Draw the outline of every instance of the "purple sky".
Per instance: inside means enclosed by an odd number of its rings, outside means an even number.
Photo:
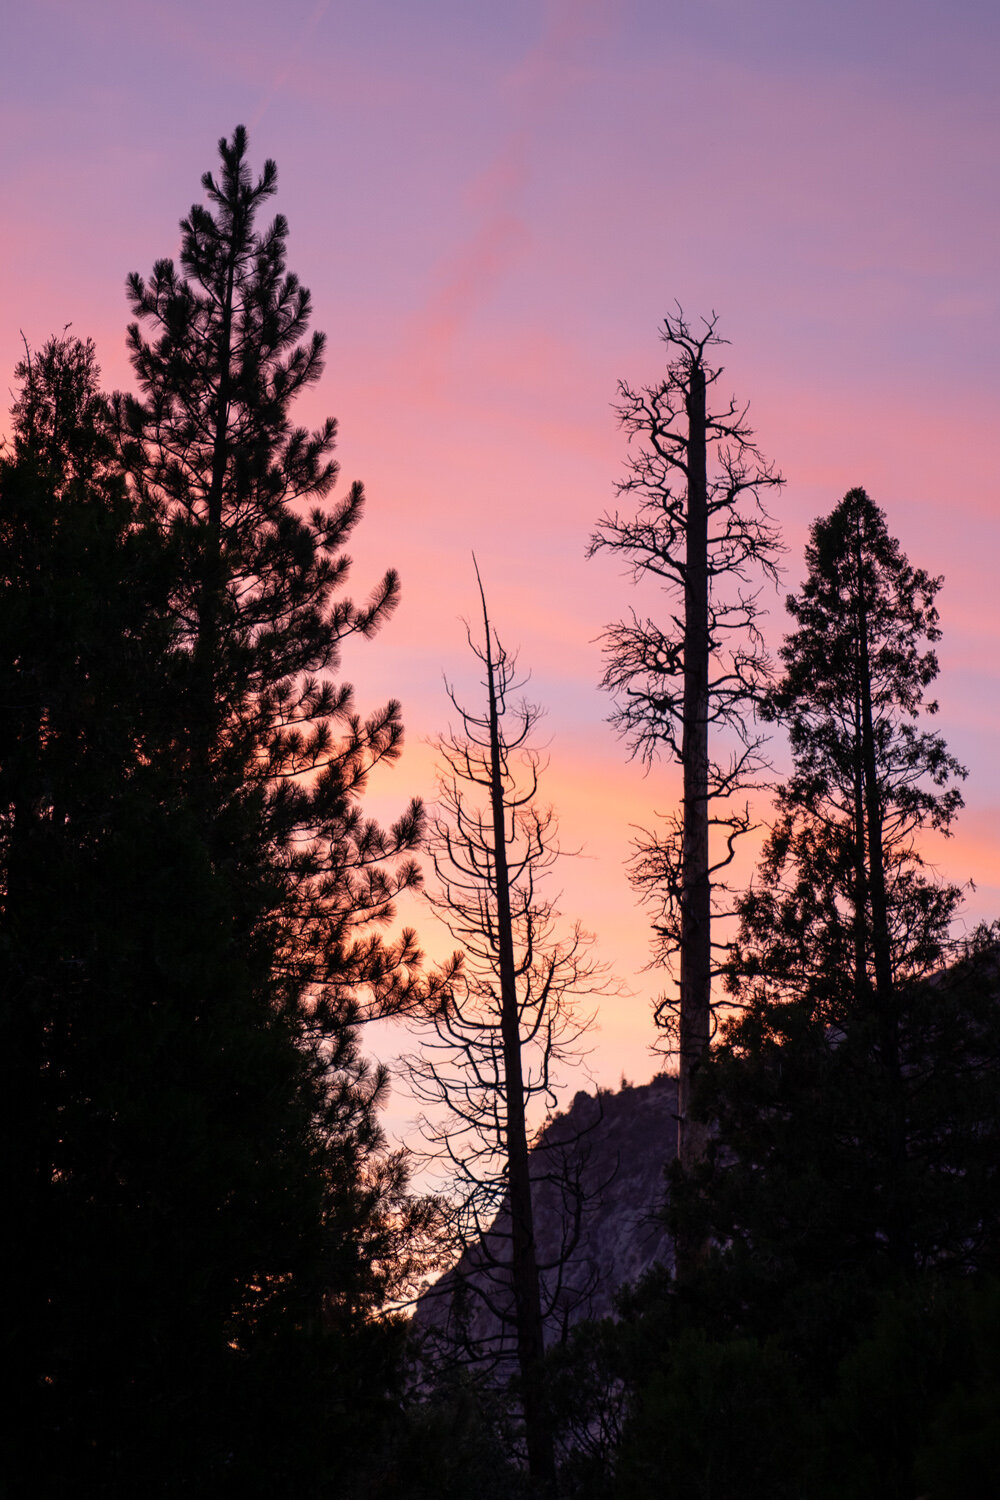
[[[34,345],[65,324],[95,337],[107,384],[126,386],[124,276],[177,251],[177,223],[195,198],[219,136],[246,122],[255,166],[271,155],[279,165],[279,206],[291,222],[290,263],[313,292],[317,325],[330,335],[328,374],[300,418],[339,417],[344,478],[365,480],[370,508],[354,549],[360,591],[388,564],[401,569],[405,603],[378,641],[351,652],[348,665],[363,704],[400,696],[410,736],[402,763],[375,787],[371,805],[385,815],[434,785],[429,736],[448,722],[441,672],[472,686],[460,617],[475,608],[470,551],[476,548],[499,632],[532,671],[532,695],[548,708],[549,796],[561,811],[565,846],[586,848],[558,877],[565,912],[599,933],[600,950],[635,992],[605,1005],[591,1071],[604,1083],[652,1072],[645,920],[621,876],[630,827],[673,805],[678,779],[666,766],[644,779],[607,728],[596,636],[634,600],[613,560],[583,561],[587,539],[621,472],[624,447],[611,407],[619,377],[638,384],[659,372],[658,323],[677,299],[691,316],[717,309],[730,347],[723,382],[749,402],[760,443],[789,481],[773,507],[789,548],[787,586],[796,584],[806,526],[859,483],[880,503],[913,562],[944,574],[939,728],[970,772],[959,832],[936,856],[948,877],[975,880],[968,918],[1000,913],[998,714],[997,474],[1000,10],[992,0],[636,0],[470,5],[468,0],[285,0],[199,0],[36,0],[4,7],[0,69],[1,363],[9,386],[22,331]],[[768,631],[779,642],[784,614],[776,598]]]

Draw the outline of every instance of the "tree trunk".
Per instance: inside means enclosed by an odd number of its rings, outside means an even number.
[[[900,1057],[899,1028],[888,921],[888,909],[882,836],[882,810],[878,782],[871,680],[870,648],[865,578],[862,569],[862,543],[859,526],[856,543],[859,632],[859,648],[862,754],[865,789],[865,819],[868,848],[868,882],[872,916],[872,943],[880,1059],[885,1081],[884,1102],[888,1110],[888,1138],[886,1142],[885,1227],[890,1257],[901,1266],[909,1265],[912,1255],[912,1232],[904,1198],[907,1154],[906,1104]]]
[[[860,648],[859,644],[858,686],[855,697],[854,714],[854,916],[853,928],[854,948],[854,1003],[860,1008],[867,1004],[869,988],[867,966],[868,943],[867,934],[868,886],[866,859],[865,816],[865,793],[863,717],[861,689]]]
[[[862,754],[865,790],[865,829],[868,847],[868,882],[872,916],[872,946],[876,987],[880,1007],[887,1015],[893,1008],[893,992],[894,988],[888,927],[887,901],[882,840],[882,816],[878,783],[873,721],[867,616],[862,587],[860,606],[860,638]]]
[[[683,830],[681,888],[680,1015],[677,1155],[685,1170],[704,1157],[707,1141],[707,1127],[689,1118],[693,1080],[710,1042],[711,962],[711,899],[708,828],[708,706],[709,642],[708,599],[708,512],[705,372],[700,362],[693,362],[686,400],[688,421],[685,586],[684,687],[682,743],[683,781]]]
[[[515,1308],[516,1334],[529,1472],[546,1496],[555,1496],[556,1484],[554,1449],[543,1380],[544,1341],[539,1278],[535,1246],[522,1070],[520,1023],[516,989],[498,716],[489,622],[484,603],[489,701],[490,768],[501,995],[501,1025],[506,1103],[506,1141],[512,1241],[512,1284]]]
[[[218,666],[221,603],[224,586],[222,554],[223,489],[230,456],[228,428],[232,371],[232,330],[235,283],[235,264],[243,231],[242,215],[234,213],[218,350],[219,379],[213,438],[212,469],[208,494],[202,572],[199,587],[193,680],[193,722],[190,727],[194,800],[202,821],[202,831],[216,855],[212,784],[212,751],[217,739],[216,675]]]

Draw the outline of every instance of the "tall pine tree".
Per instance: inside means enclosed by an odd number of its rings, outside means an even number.
[[[367,988],[383,1011],[406,1001],[415,956],[412,933],[387,946],[375,929],[390,916],[392,897],[417,879],[415,865],[402,856],[418,841],[422,813],[414,803],[389,832],[360,816],[358,797],[374,764],[398,756],[402,730],[396,701],[363,719],[356,713],[351,686],[333,682],[345,636],[374,634],[398,601],[398,578],[391,569],[363,607],[339,595],[350,564],[341,550],[363,513],[363,487],[355,482],[339,506],[321,506],[336,481],[334,420],[311,433],[291,424],[293,400],[321,377],[325,339],[318,331],[307,336],[311,296],[286,267],[287,223],[282,215],[259,228],[260,210],[276,190],[277,171],[269,160],[255,183],[246,160],[247,132],[238,126],[230,142],[220,140],[221,174],[201,180],[209,205],[195,204],[181,226],[180,267],[161,259],[149,281],[130,275],[127,289],[136,319],[128,333],[141,399],[119,400],[124,460],[136,494],[159,512],[182,561],[171,604],[188,649],[185,782],[215,861],[249,879],[251,865],[237,851],[249,817],[251,845],[263,840],[284,870],[285,888],[277,900],[293,994],[308,985],[323,1006]]]
[[[705,1159],[689,1171],[673,1170],[670,1211],[678,1233],[710,1248],[684,1281],[648,1285],[638,1294],[630,1412],[619,1477],[639,1496],[689,1491],[736,1496],[911,1495],[937,1489],[918,1478],[922,1443],[942,1475],[950,1459],[955,1468],[940,1493],[975,1492],[991,1469],[996,1377],[968,1334],[977,1317],[992,1318],[1000,1227],[1000,996],[995,929],[956,946],[948,929],[960,894],[925,865],[921,837],[927,827],[947,830],[958,808],[960,767],[922,718],[936,670],[938,580],[910,565],[866,492],[854,489],[809,534],[806,581],[788,604],[794,625],[782,652],[783,672],[765,706],[790,729],[794,761],[753,889],[744,899],[727,982],[737,1008],[702,1071],[694,1103],[710,1139]]]
[[[134,497],[156,515],[178,565],[168,605],[178,634],[183,699],[177,757],[178,793],[189,808],[221,906],[213,927],[228,974],[240,976],[234,1020],[249,1046],[278,1030],[289,1045],[287,1079],[276,1075],[265,1115],[270,1133],[256,1155],[272,1182],[259,1196],[261,1226],[269,1224],[297,1178],[312,1198],[287,1207],[288,1248],[245,1268],[246,1317],[240,1351],[264,1337],[263,1373],[293,1330],[319,1338],[318,1373],[291,1348],[298,1375],[284,1386],[291,1427],[278,1446],[285,1457],[321,1444],[344,1475],[350,1460],[349,1415],[340,1436],[322,1413],[351,1412],[370,1395],[364,1380],[365,1319],[379,1306],[406,1248],[401,1163],[385,1154],[374,1113],[387,1081],[360,1058],[354,1025],[363,1015],[390,1013],[426,997],[413,933],[385,940],[394,895],[418,881],[408,853],[421,837],[422,809],[414,802],[390,831],[363,817],[359,799],[373,766],[398,757],[402,733],[397,702],[361,718],[350,687],[333,681],[347,635],[372,636],[398,602],[398,579],[390,570],[366,603],[357,607],[341,593],[350,564],[342,548],[362,515],[363,489],[354,483],[339,506],[323,506],[336,480],[333,420],[311,433],[292,425],[291,404],[322,374],[324,337],[308,333],[310,294],[286,268],[287,224],[281,215],[261,226],[260,211],[277,187],[273,162],[254,181],[247,162],[246,130],[219,145],[222,171],[202,177],[208,204],[195,204],[181,226],[180,266],[160,260],[149,282],[134,274],[127,285],[135,316],[128,337],[141,396],[117,401],[122,456]],[[290,1172],[286,1150],[302,1169]]]
[[[339,597],[348,563],[338,550],[362,512],[359,486],[334,510],[297,508],[326,494],[334,480],[332,422],[312,436],[291,427],[289,401],[320,374],[322,339],[303,342],[309,296],[284,269],[284,221],[258,233],[253,214],[275,188],[272,165],[252,184],[241,130],[224,146],[221,178],[183,227],[182,276],[161,261],[149,285],[132,278],[133,306],[158,337],[130,334],[142,400],[103,400],[91,347],[62,339],[21,368],[13,450],[2,462],[4,700],[11,706],[0,736],[4,1068],[10,1067],[9,1198],[19,1223],[8,1330],[19,1395],[8,1474],[24,1493],[243,1495],[325,1491],[360,1462],[392,1381],[393,1330],[372,1321],[407,1250],[402,1163],[386,1152],[375,1116],[386,1078],[360,1056],[354,1023],[364,1006],[385,1011],[419,993],[413,935],[383,940],[395,892],[417,878],[406,852],[420,832],[416,805],[387,833],[362,816],[358,799],[372,764],[398,755],[401,729],[395,703],[363,721],[330,676],[345,634],[374,632],[397,597],[392,573],[362,608]]]
[[[961,802],[956,782],[964,773],[941,739],[919,721],[938,664],[932,648],[940,633],[934,601],[941,581],[910,565],[866,492],[857,488],[811,530],[806,583],[788,606],[796,626],[782,651],[784,674],[771,696],[768,711],[788,724],[794,758],[794,772],[778,794],[779,816],[765,847],[761,875],[744,901],[728,981],[740,1008],[708,1073],[699,1106],[717,1130],[707,1171],[677,1185],[681,1211],[708,1214],[701,1226],[751,1278],[766,1281],[778,1300],[792,1287],[880,1282],[938,1266],[974,1264],[995,1235],[997,1203],[985,1141],[996,1139],[995,1083],[1000,1037],[994,981],[980,959],[949,970],[956,952],[948,931],[961,893],[929,872],[918,841],[924,828],[947,831]]]

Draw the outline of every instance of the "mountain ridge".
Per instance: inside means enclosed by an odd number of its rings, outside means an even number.
[[[567,1110],[553,1117],[540,1133],[531,1154],[536,1253],[540,1268],[546,1344],[556,1343],[572,1325],[584,1319],[613,1316],[616,1294],[657,1265],[673,1266],[673,1246],[657,1211],[665,1202],[664,1168],[675,1152],[677,1077],[662,1073],[643,1086],[624,1083],[618,1091],[578,1092]],[[414,1329],[444,1350],[475,1362],[509,1363],[516,1353],[509,1265],[509,1214],[505,1199],[490,1230],[465,1249],[457,1263],[419,1296],[414,1313]]]

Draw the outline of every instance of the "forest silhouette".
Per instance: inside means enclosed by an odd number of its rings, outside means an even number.
[[[590,548],[623,554],[635,579],[660,583],[663,615],[608,626],[605,681],[627,754],[679,763],[684,797],[665,825],[639,834],[630,878],[649,910],[661,996],[649,1025],[677,1076],[676,1121],[644,1143],[662,1187],[631,1209],[669,1234],[673,1252],[635,1286],[607,1286],[613,1318],[545,1296],[545,1275],[566,1273],[609,1179],[586,1169],[602,1116],[600,1094],[583,1128],[533,1129],[526,1100],[559,1104],[560,1069],[609,983],[577,923],[561,928],[543,879],[560,854],[531,736],[536,720],[481,595],[483,700],[461,705],[459,730],[441,738],[442,800],[435,816],[414,799],[388,828],[363,811],[369,774],[402,753],[400,703],[362,713],[339,674],[344,641],[388,626],[400,592],[392,566],[362,604],[349,598],[347,542],[365,515],[360,483],[336,499],[335,423],[296,427],[294,401],[322,378],[325,338],[310,329],[311,297],[287,265],[287,222],[262,216],[278,185],[273,161],[255,176],[238,126],[181,227],[180,256],[127,279],[134,394],[104,392],[93,344],[65,330],[18,363],[10,440],[0,453],[0,1059],[7,1205],[5,1493],[12,1496],[569,1497],[957,1497],[989,1492],[1000,1454],[1000,928],[956,937],[960,892],[924,861],[921,839],[959,816],[964,771],[933,729],[939,579],[909,562],[875,501],[856,487],[814,523],[778,662],[763,647],[757,601],[782,545],[761,496],[783,482],[757,447],[742,404],[721,392],[717,320],[664,319],[665,374],[658,386],[618,389],[629,456],[617,510],[600,519]],[[394,1019],[415,1041],[410,1075],[445,1112],[428,1137],[451,1178],[435,1195],[411,1188],[407,1151],[390,1149],[378,1124],[389,1075],[364,1055],[364,1022]],[[461,1316],[432,1341],[408,1310],[446,1268],[453,1306],[478,1295],[499,1318],[499,1344],[478,1348]],[[424,884],[459,947],[448,963],[429,967],[394,903]],[[734,849],[768,792],[775,811],[750,888],[729,889]],[[532,1206],[543,1179],[563,1218],[556,1265],[539,1265]],[[793,767],[778,781],[765,753],[772,729],[787,733]]]

